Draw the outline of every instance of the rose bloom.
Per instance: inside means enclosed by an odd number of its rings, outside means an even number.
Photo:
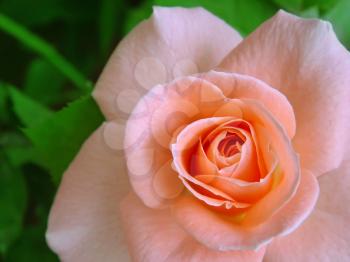
[[[350,210],[347,206],[350,200],[349,152],[350,94],[350,55],[338,41],[329,23],[312,19],[302,19],[281,11],[245,39],[225,23],[202,8],[155,8],[152,17],[138,25],[117,47],[100,77],[93,94],[107,120],[86,141],[64,175],[49,217],[47,236],[49,245],[63,261],[202,261],[309,261],[350,261]]]

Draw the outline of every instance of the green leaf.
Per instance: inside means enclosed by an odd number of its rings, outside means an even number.
[[[9,160],[15,167],[19,167],[24,164],[30,162],[34,162],[38,161],[36,158],[36,152],[34,148],[33,147],[25,146],[10,146],[12,147],[7,147],[5,148],[5,152]]]
[[[54,182],[58,184],[61,178],[62,174],[74,157],[78,152],[81,145],[86,139],[103,121],[103,117],[95,102],[91,96],[87,96],[70,104],[65,108],[37,125],[24,130],[25,134],[29,137],[41,157],[41,164],[49,170],[52,175]]]
[[[7,106],[8,91],[5,85],[1,83],[0,84],[0,127],[4,124],[9,120],[8,113],[8,104]]]
[[[349,13],[350,7],[350,1],[348,0],[340,0],[337,5],[328,12],[323,18],[331,22],[338,37],[343,44],[349,48],[350,48],[350,32],[349,28],[350,22],[350,17]]]
[[[125,34],[129,32],[139,23],[150,16],[152,12],[152,1],[144,1],[142,5],[136,8],[131,8],[127,13],[123,28],[124,35]]]
[[[15,88],[11,87],[10,89],[10,94],[13,104],[15,113],[19,118],[23,124],[27,127],[33,126],[41,122],[52,115],[52,112],[48,109],[34,100],[28,97]]]
[[[241,34],[246,35],[252,32],[258,26],[267,19],[274,15],[277,11],[277,7],[274,5],[266,1],[254,0],[223,0],[219,1],[205,0],[155,0],[155,5],[170,6],[177,6],[192,7],[201,6],[224,20],[233,27],[238,30]]]
[[[298,15],[305,18],[319,18],[319,9],[316,7],[311,7],[309,8],[304,10],[300,12],[299,13]]]
[[[48,262],[55,261],[59,261],[57,257],[50,250],[47,245],[45,241],[45,227],[41,225],[39,226],[30,226],[26,227],[18,240],[11,247],[6,255],[6,260],[4,261],[13,262],[43,261]]]
[[[100,45],[102,56],[104,57],[107,55],[112,43],[113,38],[115,37],[117,32],[120,31],[121,26],[120,19],[123,15],[124,7],[124,2],[120,0],[101,0],[101,6],[99,20],[99,29]]]
[[[19,146],[19,147],[28,145],[28,140],[17,130],[9,130],[11,131],[4,132],[0,132],[0,149],[4,148],[2,147],[15,146]]]
[[[26,25],[33,26],[45,24],[55,21],[62,17],[65,12],[60,4],[60,0],[6,0],[2,0],[0,4],[0,10],[9,16],[13,18]]]
[[[321,12],[323,12],[327,11],[336,5],[339,1],[340,0],[303,0],[303,2],[304,8],[308,8],[312,6],[317,6]],[[344,0],[346,1],[348,0]]]
[[[282,8],[291,11],[298,11],[302,8],[303,0],[273,0],[273,2],[274,2],[280,6]]]
[[[0,150],[0,158],[1,162],[0,169],[0,208],[1,212],[0,219],[0,253],[4,254],[13,241],[17,238],[21,231],[23,217],[26,205],[26,189],[24,180],[21,174],[17,169],[13,168],[10,164],[5,158],[4,154]]]
[[[70,63],[54,48],[48,43],[22,26],[3,14],[0,13],[0,29],[12,36],[36,53],[43,57],[64,74],[67,78],[84,91],[88,91],[92,89],[92,84]]]
[[[54,105],[62,102],[63,97],[62,96],[62,88],[65,81],[64,76],[55,68],[51,64],[44,60],[39,58],[34,60],[29,66],[27,72],[23,92],[27,95],[39,102],[46,105]]]
[[[247,1],[245,0],[237,0],[233,1],[234,5],[230,12],[230,18],[229,22],[233,27],[238,29],[243,35],[247,35],[253,31],[264,22],[275,14],[279,9],[274,5],[273,5],[266,1],[254,0]]]
[[[50,250],[47,245],[45,239],[45,233],[47,226],[47,220],[50,208],[56,190],[50,178],[45,171],[34,165],[27,164],[23,169],[25,173],[25,178],[28,190],[28,207],[26,214],[25,225],[20,236],[17,239],[10,247],[6,253],[5,257],[5,261],[21,262],[34,261],[58,261],[57,257]]]

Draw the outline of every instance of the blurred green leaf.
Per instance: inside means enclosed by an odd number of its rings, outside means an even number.
[[[26,25],[31,26],[46,24],[54,21],[63,16],[65,12],[60,3],[63,1],[57,0],[2,0],[0,3],[0,10],[7,15],[20,22]]]
[[[8,106],[7,101],[8,95],[8,91],[5,85],[1,83],[0,84],[0,127],[8,121]]]
[[[23,124],[27,127],[33,126],[41,122],[45,119],[50,117],[53,113],[51,111],[39,103],[25,95],[15,88],[12,87],[9,89],[14,108],[16,114]]]
[[[12,130],[5,132],[0,132],[0,150],[2,147],[13,146],[19,146],[19,147],[27,145],[27,140],[19,131],[15,129],[16,130]]]
[[[267,1],[253,0],[223,0],[219,1],[205,0],[155,0],[154,4],[158,5],[167,6],[177,6],[192,7],[201,6],[205,8],[209,11],[213,13],[221,18],[240,32],[241,34],[246,35],[250,33],[259,25],[267,19],[274,15],[277,12],[278,8],[274,5]]]
[[[0,219],[0,254],[5,253],[8,248],[13,241],[17,238],[21,231],[22,225],[22,221],[24,212],[26,205],[26,189],[24,180],[20,172],[12,166],[10,164],[6,159],[3,153],[0,150],[0,158],[1,162],[0,169],[0,208],[1,212]]]
[[[311,7],[300,12],[298,15],[305,18],[319,18],[319,9],[315,6],[313,7]]]
[[[91,90],[92,84],[70,63],[49,44],[42,39],[38,36],[32,33],[25,28],[8,17],[0,13],[0,29],[14,37],[23,44],[46,59],[59,70],[71,81],[78,87],[85,91]]]
[[[27,146],[10,146],[5,148],[5,152],[9,160],[15,167],[19,167],[24,164],[28,162],[37,162],[35,151],[33,147]]]
[[[29,137],[41,157],[42,165],[48,169],[52,175],[54,183],[59,183],[62,174],[79,150],[80,147],[85,140],[103,121],[103,117],[95,102],[91,96],[87,96],[70,104],[65,108],[37,125],[24,130],[25,134]]]
[[[276,6],[271,4],[267,1],[251,0],[248,1],[244,0],[235,0],[233,7],[229,10],[230,14],[230,23],[233,27],[238,29],[243,35],[247,35],[256,29],[260,24],[264,22],[275,14],[279,10]]]
[[[28,205],[25,222],[26,226],[22,231],[21,235],[17,239],[10,247],[6,253],[5,261],[11,261],[15,262],[28,261],[58,261],[57,257],[49,249],[45,241],[45,234],[47,222],[47,218],[49,211],[55,192],[55,188],[49,176],[41,169],[34,165],[27,164],[22,168],[26,180],[28,191]]]
[[[63,98],[62,97],[62,87],[65,81],[64,76],[55,68],[51,64],[46,61],[42,59],[35,59],[29,66],[27,72],[23,92],[27,95],[39,102],[46,105],[53,105],[57,103],[61,103]]]
[[[55,261],[59,261],[57,257],[53,254],[47,246],[44,236],[45,236],[45,227],[41,225],[37,226],[32,226],[26,227],[20,237],[9,250],[6,256],[5,261],[10,262],[26,262],[31,261],[35,262],[40,261],[48,262]]]
[[[103,0],[99,2],[101,2],[101,6],[99,20],[99,29],[100,45],[102,56],[105,57],[108,53],[111,46],[112,41],[118,31],[120,31],[121,26],[121,22],[124,10],[124,2],[120,0]]]
[[[153,1],[149,0],[148,1],[144,1],[141,5],[136,8],[130,8],[127,13],[126,18],[124,22],[123,30],[124,34],[128,33],[129,32],[139,23],[150,16],[152,12],[152,7]]]
[[[338,38],[340,39],[342,43],[348,47],[350,47],[350,26],[349,28],[350,22],[350,1],[348,0],[340,0],[337,5],[332,8],[323,18],[331,22],[333,26]]]
[[[37,225],[41,223],[46,224],[47,217],[56,191],[56,187],[53,183],[51,178],[44,169],[37,165],[31,163],[27,163],[22,167],[22,171],[25,176],[26,181],[28,186],[28,191],[30,195],[30,199],[32,206],[35,206],[37,208],[29,210],[32,216],[31,219],[30,224]]]
[[[279,5],[282,9],[285,9],[289,11],[298,11],[302,8],[303,0],[274,0],[272,1]]]
[[[317,6],[321,12],[324,12],[330,9],[336,5],[339,1],[340,0],[303,0],[303,2],[304,8],[308,8],[312,6]],[[348,0],[344,0],[346,1]]]

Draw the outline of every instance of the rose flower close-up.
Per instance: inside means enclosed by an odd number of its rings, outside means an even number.
[[[350,261],[350,232],[348,224],[350,217],[350,153],[349,149],[350,111],[350,54],[338,40],[330,23],[322,20],[302,18],[281,10],[244,38],[233,28],[204,8],[154,7],[151,17],[137,25],[117,46],[99,78],[92,93],[106,121],[86,140],[64,174],[50,212],[46,234],[47,243],[62,261],[291,261]]]

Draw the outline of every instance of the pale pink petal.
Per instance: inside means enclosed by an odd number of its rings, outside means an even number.
[[[117,261],[115,260],[128,261],[128,256],[126,247],[123,242],[123,238],[120,225],[119,210],[119,202],[125,195],[130,188],[128,182],[124,160],[120,152],[112,150],[106,143],[104,134],[106,127],[111,123],[107,123],[102,126],[85,142],[80,151],[65,173],[50,213],[46,237],[49,245],[59,256],[62,261]]]
[[[270,242],[275,236],[288,234],[300,225],[306,219],[313,209],[319,193],[317,180],[312,173],[304,170],[300,184],[296,193],[290,201],[280,209],[272,216],[264,221],[260,224],[252,227],[243,225],[244,219],[244,215],[238,215],[238,217],[219,215],[198,202],[194,197],[186,196],[178,199],[173,208],[174,215],[181,226],[199,242],[213,249],[226,250],[237,250],[256,249]]]
[[[141,201],[134,195],[130,194],[127,198],[124,199],[121,206],[122,216],[122,220],[127,240],[130,254],[134,262],[142,261],[173,262],[181,261],[198,262],[206,262],[218,261],[223,262],[227,261],[248,262],[262,261],[265,250],[263,247],[257,251],[222,251],[210,249],[200,244],[183,230],[173,219],[168,210],[158,210],[150,209],[143,205]]]
[[[286,131],[291,139],[295,135],[296,127],[295,118],[292,106],[284,95],[262,81],[251,76],[231,73],[211,71],[202,75],[203,78],[211,82],[221,89],[226,97],[234,99],[239,99],[243,98],[256,100],[264,105],[286,130]]]
[[[214,67],[227,55],[229,51],[241,41],[239,34],[223,21],[202,8],[191,8],[193,9],[155,7],[152,16],[138,25],[135,29],[124,38],[113,53],[100,77],[93,94],[107,119],[119,118],[124,115],[130,113],[136,103],[151,87],[168,82],[180,76],[185,76],[196,73],[208,71]]]
[[[250,75],[265,82],[282,92],[291,103],[296,115],[297,130],[293,143],[294,147],[301,157],[302,166],[311,170],[318,175],[338,167],[342,160],[346,146],[342,141],[349,133],[346,127],[350,114],[349,102],[350,98],[350,57],[349,53],[339,42],[329,23],[313,19],[302,19],[281,11],[275,16],[266,22],[237,46],[223,61],[218,70],[227,71]]]
[[[296,261],[350,261],[350,229],[349,225],[350,217],[350,210],[348,206],[350,199],[349,189],[350,187],[350,160],[348,156],[348,160],[343,162],[341,166],[334,171],[330,172],[319,178],[320,190],[320,197],[315,209],[305,223],[294,232],[287,236],[275,239],[268,248],[266,258],[266,262],[275,261],[281,262]]]

